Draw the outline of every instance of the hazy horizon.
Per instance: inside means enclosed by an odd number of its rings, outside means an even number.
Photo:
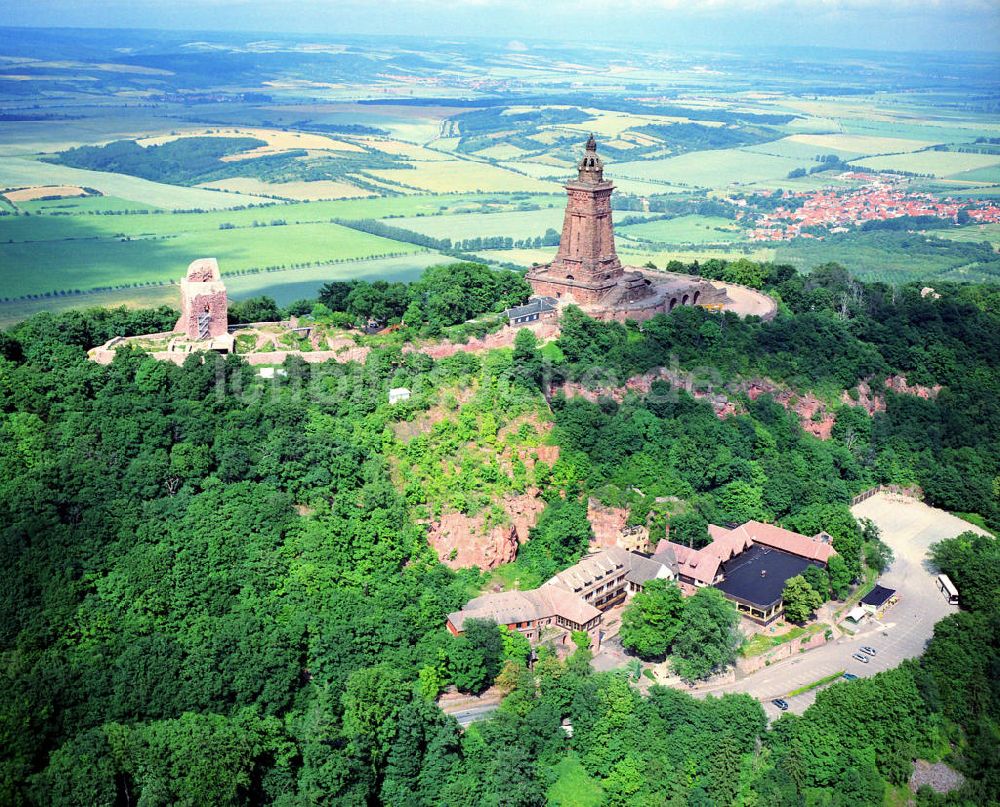
[[[210,2],[143,0],[95,3],[90,0],[43,0],[9,9],[5,27],[127,29],[335,36],[473,37],[599,43],[632,42],[694,48],[815,47],[875,51],[961,51],[1000,52],[1000,4],[986,0],[960,0],[950,5],[932,0],[821,0],[713,0],[683,4],[677,0],[664,0],[579,3],[557,0],[541,8],[524,0],[459,0],[449,3],[438,0],[386,0],[380,3],[303,1],[217,0]]]

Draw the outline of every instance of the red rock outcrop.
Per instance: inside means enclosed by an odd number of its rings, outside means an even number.
[[[405,345],[402,352],[421,352],[435,359],[442,359],[463,352],[472,353],[501,348],[512,348],[517,334],[521,328],[530,328],[540,341],[555,338],[560,334],[557,320],[548,320],[515,328],[507,326],[496,332],[488,334],[481,338],[472,338],[466,343],[455,343],[446,340],[440,343],[420,346]]]
[[[906,394],[913,395],[920,398],[929,399],[935,398],[940,392],[943,387],[939,384],[929,387],[921,385],[910,385],[904,376],[890,376],[886,378],[885,385],[888,388],[899,394]]]
[[[477,566],[482,569],[492,569],[515,560],[519,544],[528,540],[530,529],[534,526],[545,505],[537,489],[530,488],[522,495],[505,495],[501,504],[507,518],[507,523],[487,528],[484,516],[469,516],[459,513],[444,514],[440,519],[429,524],[428,541],[443,563],[454,569]]]
[[[868,382],[864,381],[859,383],[855,389],[857,396],[856,400],[847,392],[842,394],[841,401],[849,405],[861,406],[871,415],[886,409],[886,403],[885,396],[879,393],[875,393]],[[910,385],[904,376],[888,376],[885,381],[885,387],[898,394],[912,395],[925,399],[933,399],[940,393],[942,386],[938,384],[930,387],[921,385]]]
[[[828,410],[823,402],[810,393],[800,395],[792,390],[780,387],[769,379],[754,379],[747,383],[744,388],[747,395],[753,401],[765,394],[770,394],[777,403],[787,410],[792,411],[797,415],[801,426],[806,431],[824,440],[830,438],[835,417]]]
[[[591,548],[610,548],[618,545],[618,541],[627,523],[629,512],[627,508],[617,508],[604,505],[595,498],[591,497],[588,501],[588,507],[587,516],[594,534],[594,538],[591,542]]]

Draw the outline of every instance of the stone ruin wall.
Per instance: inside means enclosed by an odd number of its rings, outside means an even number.
[[[182,286],[182,313],[177,324],[177,329],[183,331],[188,339],[200,341],[199,318],[204,312],[210,315],[208,338],[228,335],[228,306],[227,295],[224,289],[207,291],[199,290],[197,284],[186,285]]]

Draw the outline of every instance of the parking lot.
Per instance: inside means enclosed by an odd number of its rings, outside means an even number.
[[[897,591],[898,603],[887,611],[882,622],[866,621],[853,637],[844,636],[822,647],[773,665],[732,683],[706,690],[704,694],[721,694],[725,692],[745,692],[762,701],[770,719],[781,713],[769,701],[785,697],[792,712],[800,713],[815,700],[818,689],[793,697],[786,697],[788,693],[841,670],[863,677],[897,666],[901,661],[921,654],[936,622],[956,610],[956,606],[948,605],[936,586],[935,575],[926,566],[927,550],[932,543],[971,530],[978,532],[982,530],[948,513],[928,506],[914,499],[893,494],[880,493],[852,508],[855,517],[870,519],[879,526],[883,539],[893,550],[896,560],[878,582]],[[876,649],[877,655],[865,664],[851,657],[864,644]]]

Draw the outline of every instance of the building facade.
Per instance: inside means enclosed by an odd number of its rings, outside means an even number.
[[[668,556],[660,560],[616,547],[594,553],[559,573],[536,590],[524,591],[509,591],[483,595],[469,601],[462,610],[448,615],[446,626],[455,635],[460,635],[467,619],[482,619],[492,621],[518,631],[533,643],[552,640],[557,644],[566,644],[572,631],[586,631],[591,638],[592,647],[599,648],[602,640],[601,626],[604,613],[638,593],[650,578],[675,579],[676,568],[671,567]]]
[[[715,525],[707,527],[712,542],[698,550],[665,540],[659,543],[654,557],[669,549],[675,553],[682,592],[690,594],[700,587],[714,586],[733,602],[743,615],[760,624],[769,624],[783,614],[783,588],[788,579],[802,573],[810,564],[825,568],[831,556],[836,554],[829,535],[823,532],[811,537],[759,522],[748,522],[732,529]]]

